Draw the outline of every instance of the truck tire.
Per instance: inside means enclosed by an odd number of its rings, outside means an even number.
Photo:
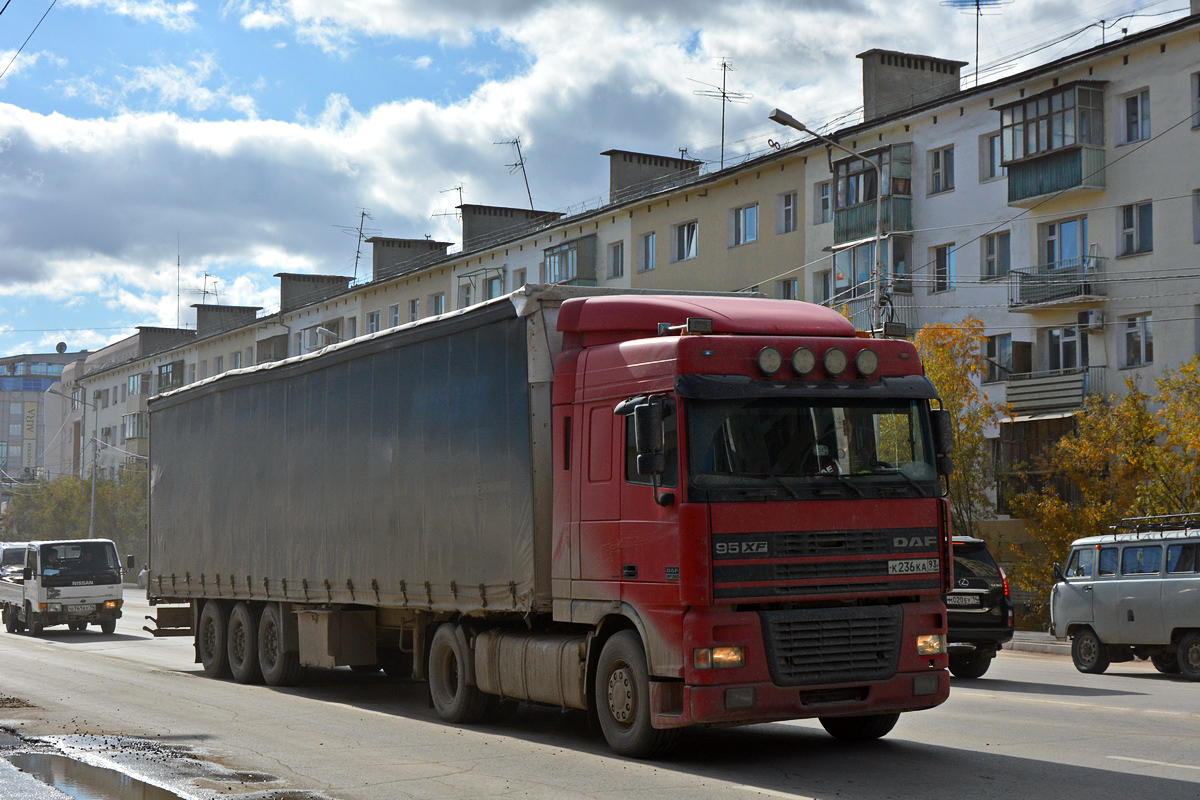
[[[244,602],[237,602],[230,615],[227,631],[227,655],[231,674],[236,682],[246,684],[262,683],[263,677],[259,664],[258,649],[258,636],[259,620],[250,606]]]
[[[619,754],[635,758],[648,758],[663,754],[674,745],[680,734],[680,729],[657,729],[652,726],[649,699],[649,675],[643,646],[637,632],[625,629],[615,634],[604,643],[597,668],[594,687],[596,712],[600,726],[611,749]]]
[[[215,678],[227,678],[231,676],[228,658],[227,645],[228,613],[219,601],[210,600],[205,603],[200,615],[199,626],[196,637],[196,645],[200,659],[206,674]]]
[[[1187,633],[1182,637],[1178,646],[1177,657],[1179,672],[1183,677],[1191,681],[1200,681],[1200,632],[1194,630]]]
[[[306,668],[299,663],[299,652],[284,650],[284,622],[282,608],[276,603],[268,603],[263,609],[258,622],[257,641],[258,664],[265,682],[270,686],[285,687],[298,685],[303,680]]]
[[[1109,667],[1110,660],[1106,646],[1090,628],[1083,628],[1075,633],[1072,637],[1072,646],[1071,651],[1073,663],[1078,671],[1088,674],[1101,674]]]
[[[467,681],[467,644],[459,626],[447,622],[437,628],[430,646],[428,669],[428,682],[433,705],[441,720],[456,724],[467,724],[479,722],[488,710],[488,696]]]
[[[107,619],[102,621],[98,624],[103,635],[111,635],[115,633],[117,623],[116,619]],[[86,623],[83,629],[86,630]]]
[[[982,651],[976,650],[968,653],[954,654],[949,655],[949,671],[956,677],[964,679],[977,679],[986,673],[990,666],[993,655]]]
[[[1150,660],[1157,671],[1164,674],[1179,674],[1180,670],[1177,654],[1168,652],[1151,654]]]
[[[37,615],[32,611],[32,607],[26,603],[26,626],[30,635],[37,637],[41,636],[44,629],[44,625],[38,619]]]
[[[3,616],[5,628],[8,633],[19,633],[22,628],[16,608],[5,606],[3,610]]]
[[[871,715],[840,717],[820,717],[819,722],[830,735],[842,741],[868,741],[883,737],[893,729],[899,718],[899,713],[887,713]]]

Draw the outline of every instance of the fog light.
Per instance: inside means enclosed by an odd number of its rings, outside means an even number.
[[[936,694],[939,689],[939,678],[937,674],[930,673],[917,676],[913,679],[913,696],[924,696]]]
[[[844,372],[847,366],[847,356],[843,351],[837,348],[831,348],[823,355],[823,364],[827,375],[831,377],[839,375]]]
[[[917,653],[921,656],[939,655],[947,652],[945,638],[945,634],[927,634],[917,636]]]
[[[728,709],[736,709],[749,708],[753,706],[755,701],[755,691],[753,687],[742,687],[740,688],[733,688],[725,690],[725,707]]]
[[[727,647],[703,648],[695,648],[693,661],[695,669],[717,669],[738,668],[744,666],[745,661],[744,654],[744,648],[739,646],[731,646]]]

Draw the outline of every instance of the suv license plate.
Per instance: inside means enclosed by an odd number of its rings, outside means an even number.
[[[889,560],[888,565],[888,575],[894,575],[938,573],[940,566],[939,559],[903,559],[901,560]]]
[[[945,599],[946,606],[980,607],[981,603],[981,598],[976,595],[956,595],[950,594]]]
[[[84,605],[71,605],[67,607],[68,612],[75,613],[89,613],[95,610],[95,606],[90,604]]]

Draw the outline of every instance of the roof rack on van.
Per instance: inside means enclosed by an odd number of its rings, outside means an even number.
[[[1125,518],[1119,523],[1110,527],[1115,531],[1125,530],[1142,531],[1158,531],[1188,528],[1195,524],[1200,523],[1200,511],[1177,514]]]

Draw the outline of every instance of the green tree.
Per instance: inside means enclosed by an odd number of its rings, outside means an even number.
[[[949,483],[954,532],[958,535],[978,535],[980,520],[994,518],[994,505],[990,494],[994,479],[992,449],[983,432],[1004,413],[1004,406],[989,402],[979,386],[988,366],[983,349],[986,340],[982,321],[971,315],[960,322],[952,324],[939,323],[926,326],[916,334],[915,342],[926,372],[939,394],[943,406],[954,420],[954,471]]]

